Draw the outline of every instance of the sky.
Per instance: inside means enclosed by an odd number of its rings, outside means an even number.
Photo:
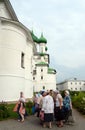
[[[76,78],[79,80],[85,80],[85,0],[10,0],[11,3],[20,22],[24,24],[25,26],[31,30],[33,30],[36,36],[37,35],[39,38],[42,32],[43,32],[44,37],[48,40],[47,41],[48,52],[50,56],[50,67],[56,69],[57,73],[57,82],[62,82],[62,81],[71,79]]]

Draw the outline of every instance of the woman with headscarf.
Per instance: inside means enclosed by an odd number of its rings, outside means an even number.
[[[57,124],[58,127],[63,127],[63,99],[61,95],[57,89],[55,92],[54,90],[54,97],[55,107],[54,111],[55,109],[55,117]]]
[[[68,90],[65,90],[64,94],[65,94],[64,100],[63,101],[64,109],[65,121],[66,123],[68,119],[68,118],[70,115],[71,113],[72,115],[72,104],[69,92]]]

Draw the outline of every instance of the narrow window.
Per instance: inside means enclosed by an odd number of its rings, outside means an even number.
[[[43,80],[43,76],[41,76],[41,80]]]
[[[43,72],[43,69],[41,69],[41,72]]]
[[[33,77],[33,80],[35,80],[35,77]]]
[[[36,70],[33,70],[33,75],[36,75]]]
[[[24,68],[25,68],[24,65],[24,59],[25,55],[22,51],[21,56],[21,67]]]

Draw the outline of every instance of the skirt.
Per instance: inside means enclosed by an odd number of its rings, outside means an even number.
[[[64,115],[63,108],[61,110],[60,107],[56,107],[55,110],[55,115],[56,121],[60,121],[64,119]]]
[[[44,113],[44,122],[52,122],[53,120],[53,113]]]

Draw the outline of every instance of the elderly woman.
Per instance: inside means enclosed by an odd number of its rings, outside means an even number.
[[[45,94],[43,95],[45,95],[43,99],[42,106],[42,111],[44,111],[44,120],[43,127],[45,128],[47,124],[49,128],[52,128],[53,115],[54,111],[54,102],[52,96],[50,96],[49,92],[44,92]]]
[[[65,93],[64,101],[63,99],[64,108],[65,120],[66,123],[68,119],[68,118],[72,111],[72,105],[70,95],[68,90],[65,90],[64,95]]]
[[[63,127],[63,117],[64,119],[63,112],[63,99],[61,95],[57,89],[54,93],[54,97],[55,107],[55,118],[57,122],[57,126],[59,127]]]

